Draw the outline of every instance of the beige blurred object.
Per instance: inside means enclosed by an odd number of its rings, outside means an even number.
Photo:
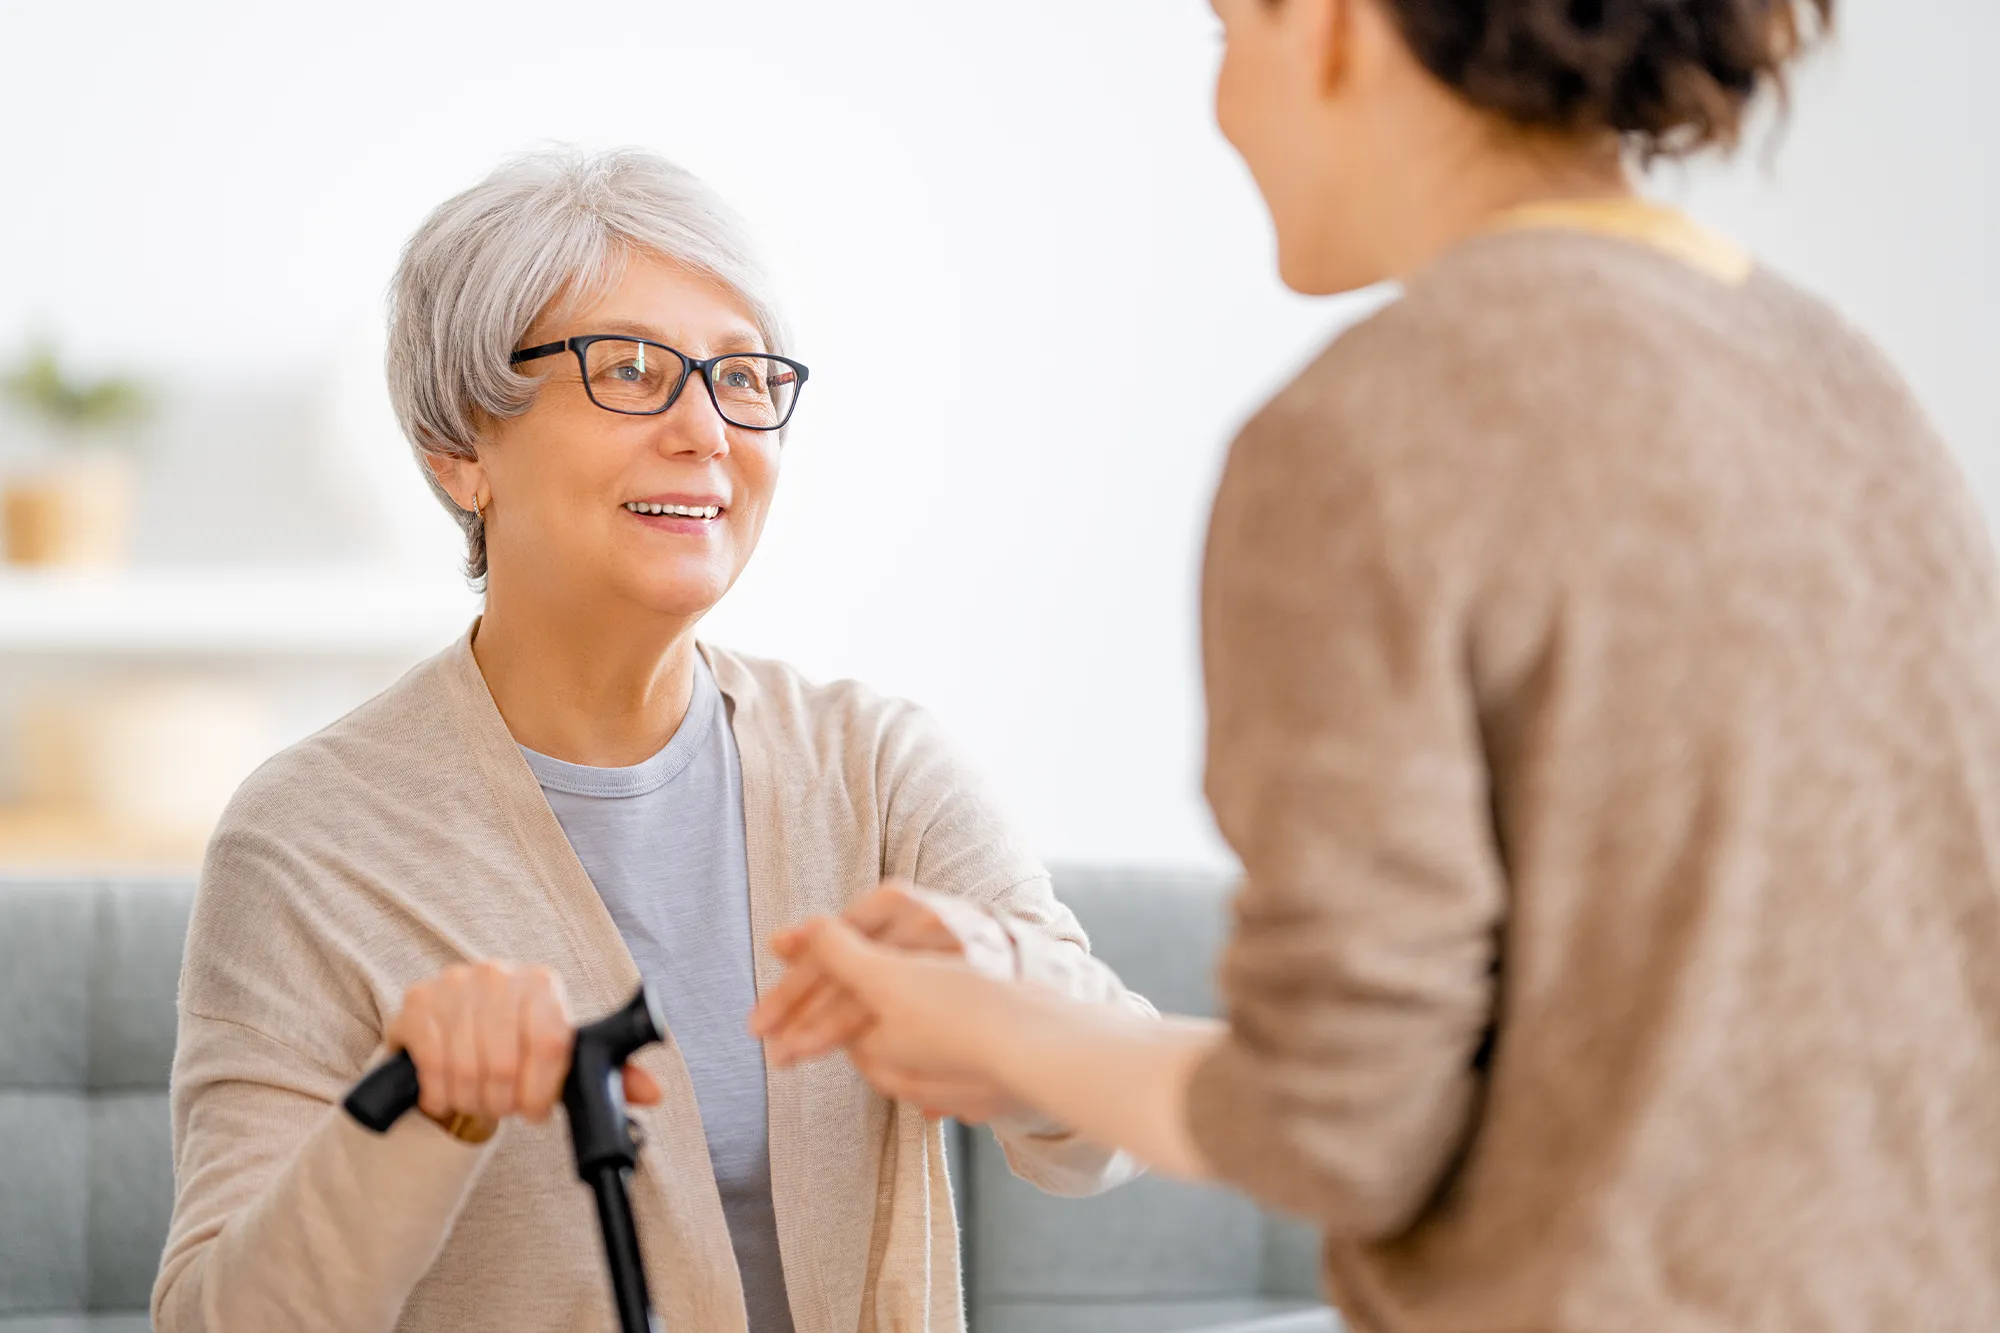
[[[110,567],[125,563],[137,496],[136,468],[130,458],[108,452],[60,460],[9,478],[0,494],[0,527],[4,528],[6,560],[20,566]]]
[[[105,821],[87,814],[28,807],[0,807],[0,874],[26,872],[73,874],[81,872],[136,871],[162,871],[189,872],[199,867],[205,850],[206,834],[140,829]]]
[[[164,840],[173,846],[204,838],[240,782],[271,750],[271,726],[266,710],[254,692],[222,681],[197,678],[140,677],[64,689],[49,687],[37,694],[19,721],[28,812],[40,812],[50,824],[82,824],[118,830],[139,841]]]

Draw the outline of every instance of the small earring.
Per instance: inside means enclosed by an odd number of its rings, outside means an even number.
[[[474,500],[475,514],[479,522],[483,524],[483,511],[478,493],[475,490]]]

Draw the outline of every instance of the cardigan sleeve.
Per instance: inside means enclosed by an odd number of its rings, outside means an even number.
[[[176,1201],[152,1300],[152,1323],[159,1333],[264,1333],[277,1328],[312,1333],[390,1333],[415,1286],[435,1260],[496,1139],[478,1147],[456,1139],[422,1116],[410,1115],[381,1137],[359,1127],[336,1105],[362,1067],[329,1050],[309,1050],[272,1035],[272,1016],[313,1008],[326,1020],[300,1030],[333,1031],[330,1047],[370,1027],[365,1015],[351,1014],[325,950],[300,951],[294,895],[310,888],[297,860],[262,839],[243,839],[225,829],[212,847],[198,892],[185,955],[170,1099]]]
[[[1024,979],[1078,999],[1156,1018],[1157,1010],[1142,997],[1128,990],[1113,970],[1091,954],[1088,939],[1074,914],[1057,898],[1049,874],[1005,816],[981,774],[953,748],[929,713],[903,705],[889,727],[884,748],[885,836],[892,847],[914,848],[912,879],[928,890],[964,897],[994,911],[1016,943]],[[1014,1173],[1048,1193],[1080,1197],[1106,1191],[1137,1177],[1144,1170],[1132,1156],[1083,1141],[1057,1125],[1039,1123],[996,1123],[992,1128]]]

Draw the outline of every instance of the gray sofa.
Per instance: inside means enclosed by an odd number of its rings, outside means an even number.
[[[147,1333],[145,1310],[172,1203],[166,1088],[174,1037],[174,993],[192,886],[186,879],[62,880],[0,879],[0,1333]],[[1305,1230],[1221,1192],[1149,1180],[1085,1202],[1048,1198],[1013,1178],[985,1132],[960,1129],[952,1144],[964,1230],[967,1291],[973,1333],[1143,1333],[1226,1328],[1233,1333],[1337,1333],[1337,1321],[1316,1306],[1314,1242]],[[1211,1013],[1210,974],[1229,884],[1213,875],[1070,866],[1057,871],[1058,892],[1075,908],[1104,958],[1167,1011]]]

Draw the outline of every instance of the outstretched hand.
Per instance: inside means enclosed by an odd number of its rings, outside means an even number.
[[[962,957],[976,969],[997,976],[1012,976],[1016,967],[1013,942],[993,914],[967,901],[890,880],[853,903],[842,918],[865,938],[904,949]],[[758,1005],[751,1019],[751,1032],[770,1041],[769,1058],[780,1067],[815,1059],[857,1041],[871,1019],[867,1009],[851,991],[832,982],[804,944],[807,926],[778,933],[772,941],[774,951],[790,966],[787,975]]]
[[[867,1019],[850,1046],[863,1049],[871,1057],[934,1073],[976,1068],[977,1049],[968,1039],[973,1020],[1003,1004],[1011,983],[984,973],[959,957],[886,945],[867,938],[844,918],[823,918],[807,923],[787,945],[798,967],[810,967],[863,1011]]]
[[[1022,1117],[1029,1113],[983,1067],[976,1035],[978,1022],[1005,1009],[1013,964],[1010,944],[981,943],[979,933],[968,928],[974,947],[948,948],[932,933],[921,936],[933,946],[906,943],[887,930],[888,940],[870,939],[850,915],[817,919],[773,939],[774,950],[792,967],[785,980],[767,996],[752,1016],[751,1030],[769,1042],[772,1062],[780,1067],[814,1059],[844,1046],[858,1071],[884,1096],[915,1104],[931,1117],[949,1116],[972,1123]],[[977,908],[944,900],[991,922]],[[896,895],[923,891],[891,889]],[[1007,937],[993,922],[999,941]]]
[[[818,984],[836,987],[864,1016],[862,1029],[845,1048],[856,1067],[882,1095],[971,1123],[995,1119],[1034,1124],[1029,1133],[1073,1135],[1105,1147],[1124,1149],[1150,1165],[1187,1179],[1205,1179],[1210,1169],[1193,1141],[1185,1110],[1192,1072],[1227,1036],[1223,1024],[1115,1009],[1011,979],[991,976],[946,952],[912,950],[872,940],[845,919],[819,918],[786,935],[778,950],[795,969],[810,969]],[[787,1019],[760,1009],[752,1024],[776,1045],[787,1042]]]

